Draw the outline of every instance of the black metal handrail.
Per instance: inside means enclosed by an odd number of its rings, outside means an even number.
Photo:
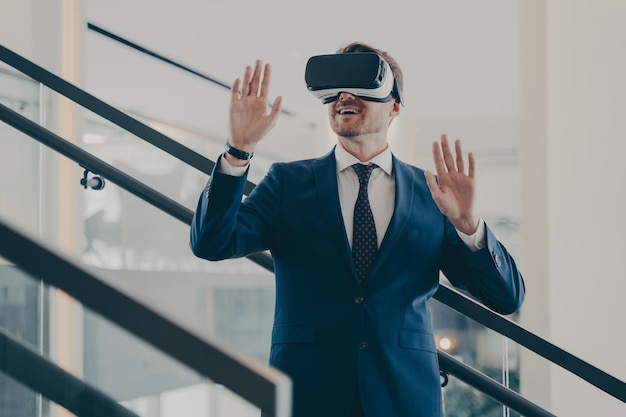
[[[441,284],[434,296],[437,300],[466,316],[502,335],[577,376],[617,399],[626,402],[626,383],[576,356],[529,331],[513,321],[489,310],[480,304],[461,293]]]
[[[43,357],[37,352],[22,343],[0,329],[0,371],[59,405],[76,415],[80,417],[140,417],[121,405],[117,401],[81,380]]]
[[[147,202],[186,223],[191,224],[193,212],[158,192],[143,184],[112,166],[88,153],[28,119],[0,104],[0,119],[72,160],[95,172]],[[485,376],[477,376],[471,380],[463,379],[480,391],[486,386],[486,393],[499,402],[515,410],[520,403],[526,403],[524,409],[532,409],[538,407],[531,402],[521,397],[517,393]],[[266,269],[273,271],[273,263],[271,257],[265,253],[258,253],[249,256],[250,259]],[[453,375],[464,369],[462,363],[451,357],[447,361],[446,371]],[[526,414],[530,416],[544,417],[549,415],[545,414]],[[500,385],[503,389],[493,389],[493,383]]]
[[[199,336],[183,328],[113,287],[106,284],[104,279],[42,243],[38,243],[24,232],[0,220],[0,254],[28,274],[66,292],[87,307],[172,357],[215,383],[222,384],[246,400],[273,416],[288,417],[291,412],[291,381],[289,377],[277,370],[261,364],[235,352],[229,347],[215,340]]]
[[[193,69],[174,60],[138,44],[101,27],[91,23],[88,23],[86,28],[137,51],[147,55],[191,74],[226,89],[231,90],[231,86],[208,75],[204,74],[197,70]],[[280,112],[289,115],[293,115],[293,112],[286,109],[282,108]]]
[[[108,120],[123,129],[142,139],[187,164],[206,174],[210,175],[215,163],[202,155],[194,151],[134,118],[63,79],[19,55],[0,44],[0,60],[71,100],[83,107]],[[254,188],[254,184],[248,181],[244,191],[248,193]]]
[[[467,384],[471,386],[480,385],[482,392],[524,416],[531,416],[554,417],[556,416],[549,412],[501,384],[463,363],[458,361],[448,354],[438,350],[438,358],[440,367],[444,372],[448,372]]]

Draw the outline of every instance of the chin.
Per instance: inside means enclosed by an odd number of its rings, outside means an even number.
[[[334,133],[336,133],[340,136],[347,138],[355,137],[360,135],[360,132],[354,130],[349,129],[345,129],[343,130],[339,130]]]
[[[362,134],[363,133],[360,128],[348,127],[339,127],[335,124],[331,124],[331,128],[336,135],[348,138],[358,136]]]

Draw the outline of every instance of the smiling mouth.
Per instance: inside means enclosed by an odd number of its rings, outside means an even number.
[[[360,113],[358,110],[350,108],[344,108],[339,110],[336,112],[340,115],[355,115]]]

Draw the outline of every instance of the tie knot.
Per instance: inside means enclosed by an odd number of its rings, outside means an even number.
[[[367,184],[373,170],[378,167],[376,164],[369,164],[367,165],[358,163],[352,165],[352,166],[358,177],[360,184]]]

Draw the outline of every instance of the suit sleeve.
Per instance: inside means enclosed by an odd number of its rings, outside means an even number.
[[[446,219],[446,238],[442,258],[442,271],[453,286],[466,290],[489,308],[501,314],[512,314],[520,308],[525,297],[525,286],[523,278],[513,258],[506,249],[497,239],[485,222],[485,247],[475,252],[470,251],[460,238],[451,223]]]
[[[242,177],[232,176],[218,172],[218,159],[207,185],[200,195],[197,207],[192,220],[190,232],[190,247],[196,256],[213,261],[246,256],[253,253],[269,249],[271,240],[271,232],[280,198],[280,189],[278,179],[278,170],[273,166],[265,177],[244,200],[243,195],[247,174]]]

